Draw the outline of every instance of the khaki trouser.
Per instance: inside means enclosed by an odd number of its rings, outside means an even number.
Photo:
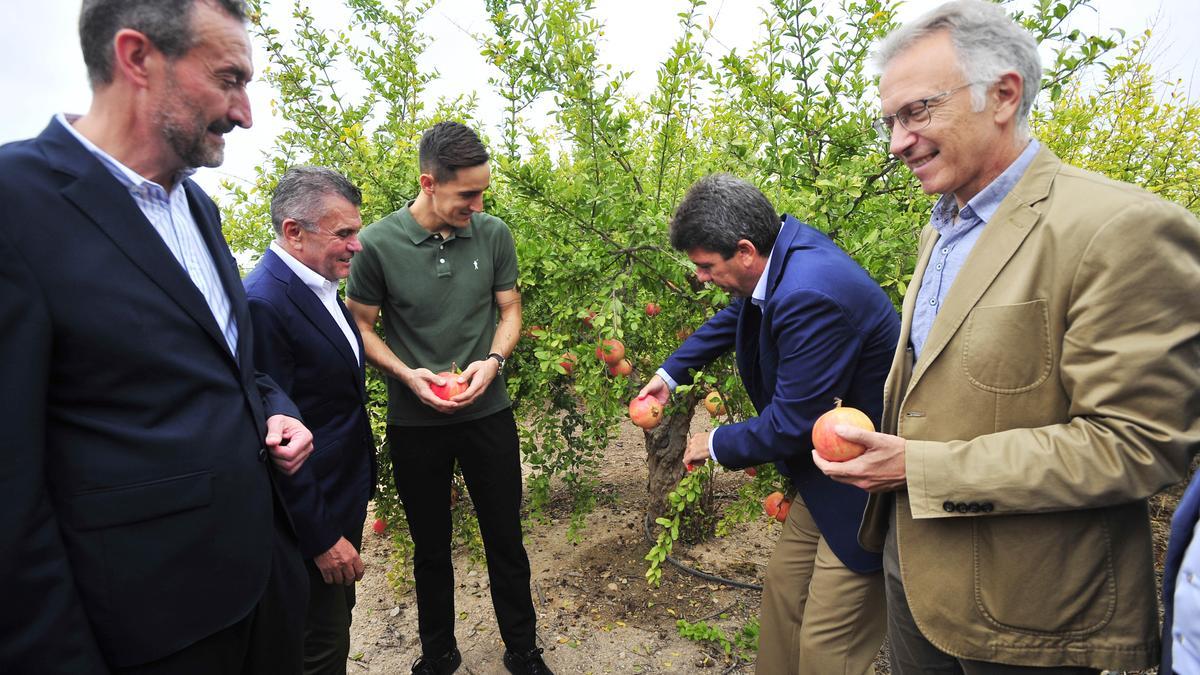
[[[767,569],[760,615],[761,626],[756,671],[762,675],[861,675],[874,672],[873,661],[881,646],[886,628],[886,611],[882,572],[862,575],[847,569],[832,552],[802,500],[797,494]]]

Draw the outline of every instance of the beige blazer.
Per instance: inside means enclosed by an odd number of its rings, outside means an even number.
[[[915,365],[907,348],[917,287],[939,236],[931,227],[922,232],[919,261],[904,304],[901,336],[886,388],[882,430],[906,438],[907,491],[871,497],[859,537],[868,549],[881,550],[894,504],[899,558],[908,602],[923,634],[942,651],[964,658],[1036,666],[1073,665],[1122,670],[1146,667],[1159,660],[1157,609],[1146,497],[1182,478],[1200,439],[1200,226],[1191,214],[1138,188],[1067,166],[1044,147],[987,225],[954,282]]]

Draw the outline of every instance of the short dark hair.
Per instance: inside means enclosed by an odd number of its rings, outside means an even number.
[[[676,249],[684,252],[699,248],[718,253],[726,260],[736,252],[738,241],[745,239],[753,243],[762,257],[768,256],[776,240],[780,227],[780,219],[769,200],[757,187],[728,173],[717,173],[702,178],[692,185],[676,209],[670,225],[670,244]]]
[[[241,21],[246,21],[246,8],[243,0],[83,0],[78,26],[84,61],[87,67],[89,80],[93,88],[111,83],[113,78],[113,39],[117,32],[127,28],[141,32],[168,58],[175,59],[187,53],[194,43],[191,23],[195,5],[200,2],[207,2]]]
[[[431,174],[439,182],[452,181],[459,169],[477,166],[489,161],[489,154],[476,133],[461,123],[453,122],[441,122],[425,131],[419,144],[419,163],[421,172]]]
[[[340,196],[356,207],[361,205],[361,191],[342,174],[329,168],[302,165],[289,168],[279,180],[273,193],[270,206],[272,224],[277,235],[282,234],[282,223],[289,218],[298,221],[305,230],[317,231],[316,222],[324,215],[322,203],[325,198],[332,195]]]

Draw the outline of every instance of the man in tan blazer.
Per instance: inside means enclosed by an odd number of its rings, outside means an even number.
[[[890,35],[878,52],[882,116],[875,127],[930,194],[942,194],[920,239],[920,258],[904,304],[902,331],[885,390],[882,434],[840,427],[837,432],[868,447],[861,457],[839,464],[813,459],[829,476],[872,492],[859,538],[868,549],[883,548],[893,673],[1087,672],[1146,668],[1159,659],[1157,612],[1146,497],[1183,477],[1200,435],[1200,224],[1186,211],[1137,188],[1068,166],[1027,135],[1026,119],[1040,85],[1041,69],[1034,40],[991,3],[962,0],[942,6]]]

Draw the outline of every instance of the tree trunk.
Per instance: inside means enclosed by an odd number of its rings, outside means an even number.
[[[682,460],[689,436],[690,424],[700,397],[694,389],[680,400],[679,412],[666,416],[658,426],[644,431],[648,468],[648,490],[644,513],[652,520],[668,513],[667,496],[675,487],[686,472]],[[716,520],[712,513],[713,493],[710,481],[700,498],[685,511],[681,529],[681,538],[691,544],[710,537]]]

